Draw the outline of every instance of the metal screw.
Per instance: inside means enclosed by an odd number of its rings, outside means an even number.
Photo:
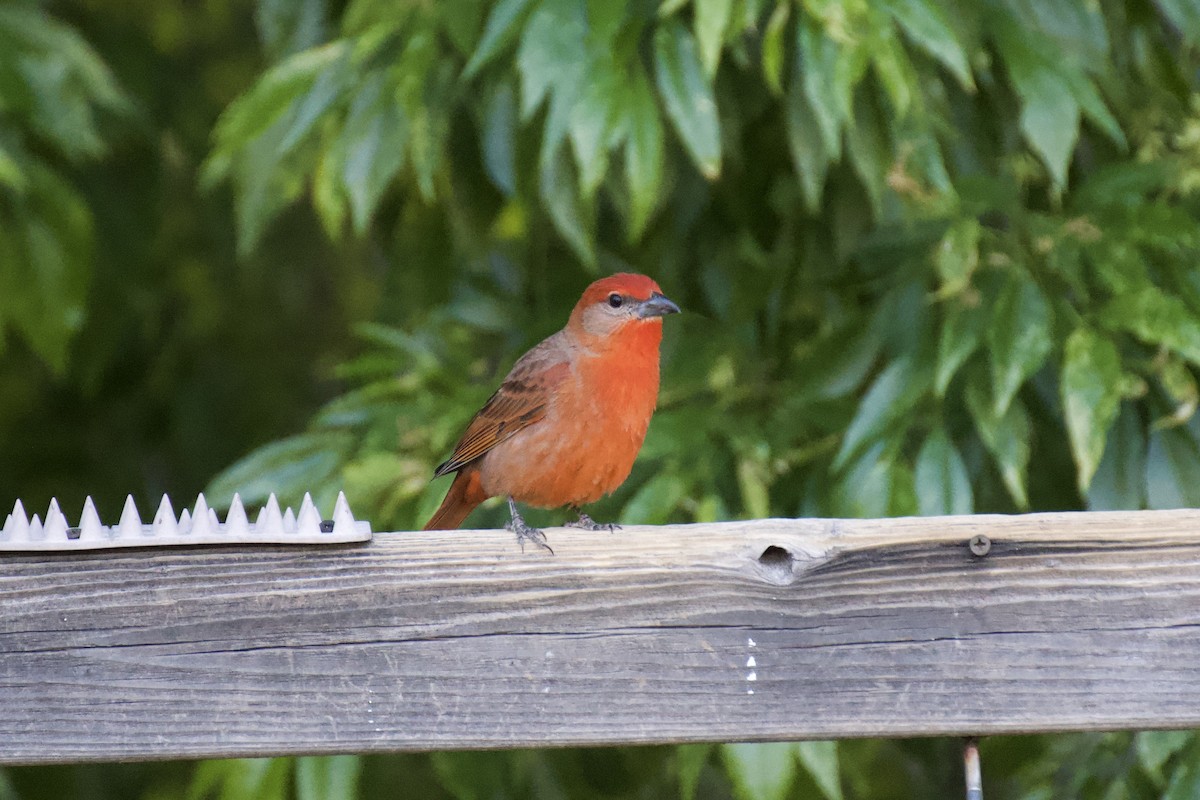
[[[982,792],[981,769],[977,738],[971,737],[966,740],[964,748],[964,765],[966,789],[966,800],[982,800],[983,796]]]
[[[970,539],[968,545],[972,554],[978,557],[986,556],[990,552],[991,546],[991,540],[985,535],[981,534],[977,534]]]

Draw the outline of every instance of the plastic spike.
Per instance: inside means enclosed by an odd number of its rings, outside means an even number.
[[[200,493],[194,507],[194,513],[192,517],[192,526],[190,532],[197,536],[204,536],[218,531],[211,528],[210,511],[203,493]]]
[[[311,494],[306,492],[303,499],[297,519],[297,532],[301,535],[319,535],[321,519],[312,499]]]
[[[276,496],[273,492],[269,497],[267,503],[261,511],[256,521],[255,528],[256,533],[276,536],[284,533],[283,521]]]
[[[22,501],[15,501],[12,512],[3,516],[0,528],[0,555],[7,552],[83,551],[128,547],[241,543],[250,545],[270,543],[286,544],[367,541],[372,537],[369,522],[354,520],[345,495],[339,491],[331,522],[322,522],[321,513],[310,493],[305,493],[297,510],[286,508],[282,514],[277,497],[272,493],[252,526],[241,497],[235,494],[224,522],[202,494],[198,496],[194,507],[184,509],[176,518],[169,496],[163,496],[151,523],[144,525],[132,495],[126,497],[119,521],[104,523],[91,496],[85,498],[76,528],[72,526],[57,499],[51,501],[44,515],[28,517]]]
[[[339,535],[347,535],[353,531],[355,527],[355,521],[345,496],[344,492],[339,492],[335,506],[333,516],[334,523],[332,533]]]
[[[10,516],[12,526],[10,534],[13,539],[20,541],[29,539],[29,520],[19,498],[14,504],[13,510]],[[9,531],[9,523],[6,522],[5,529]]]
[[[173,536],[179,534],[179,525],[176,519],[168,496],[164,494],[152,525],[152,533],[158,535],[164,535]]]
[[[62,511],[56,498],[52,498],[48,507],[43,528],[44,536],[52,540],[59,541],[67,539],[67,530],[69,526],[66,518]]]
[[[92,498],[88,496],[85,501],[80,517],[80,540],[88,541],[101,538],[104,527],[101,522]]]
[[[225,525],[226,532],[236,536],[241,536],[249,533],[249,524],[243,504],[239,494],[235,494],[230,505],[226,518]]]
[[[124,505],[118,526],[110,532],[116,535],[124,537],[131,537],[135,535],[153,533],[153,528],[144,528],[139,515],[132,495],[128,495]]]

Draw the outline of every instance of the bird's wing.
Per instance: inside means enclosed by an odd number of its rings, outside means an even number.
[[[571,370],[567,353],[555,337],[551,337],[529,352],[518,361],[500,386],[471,421],[449,459],[435,469],[435,477],[457,471],[516,433],[540,420],[545,416],[554,389],[567,378]]]

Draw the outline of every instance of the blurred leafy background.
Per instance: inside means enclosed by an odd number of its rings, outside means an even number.
[[[838,516],[1200,506],[1200,5],[1194,0],[252,0],[0,0],[0,502],[43,507],[54,494],[73,512],[89,493],[112,519],[129,491],[148,509],[159,495],[295,499],[311,489],[324,509],[342,488],[379,530],[418,527],[447,487],[427,478],[516,355],[559,326],[584,284],[618,268],[650,273],[687,312],[667,325],[662,401],[634,476],[594,514],[631,523],[783,516]],[[928,740],[477,753],[31,768],[0,770],[0,798],[344,798],[382,794],[436,798],[895,798],[956,796],[962,791],[958,742]],[[1200,738],[1189,732],[997,738],[982,745],[989,798],[1192,798],[1200,796]],[[471,522],[498,526],[502,510],[491,505]]]

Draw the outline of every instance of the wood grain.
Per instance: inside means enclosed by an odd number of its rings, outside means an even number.
[[[866,520],[778,520],[656,528],[630,527],[613,534],[550,529],[556,555],[520,550],[506,531],[379,533],[370,545],[23,555],[0,557],[0,763],[15,763],[559,745],[956,734],[1200,726],[1200,511]],[[987,556],[972,556],[967,543],[977,533],[992,538]]]

